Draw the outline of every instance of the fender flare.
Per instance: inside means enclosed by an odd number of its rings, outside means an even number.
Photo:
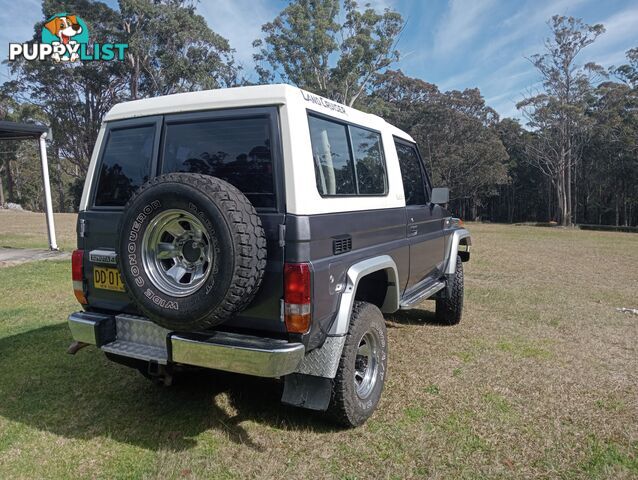
[[[341,296],[337,315],[330,331],[330,335],[345,335],[348,331],[351,313],[359,281],[367,275],[379,271],[386,271],[388,278],[388,285],[384,302],[380,310],[385,313],[393,313],[399,309],[400,294],[399,289],[398,272],[395,261],[388,255],[382,255],[355,263],[348,270],[346,274],[346,284]]]
[[[400,297],[397,266],[393,259],[388,255],[382,255],[355,263],[348,270],[346,274],[346,283],[341,296],[337,313],[335,320],[323,345],[313,350],[306,355],[298,367],[296,373],[318,377],[334,378],[336,374],[344,345],[357,288],[360,279],[371,273],[383,270],[387,272],[388,278],[388,285],[385,300],[381,310],[388,313],[398,311]]]
[[[472,244],[470,232],[465,229],[457,229],[450,235],[449,246],[447,250],[447,257],[445,263],[445,269],[444,273],[447,275],[452,275],[455,273],[456,265],[456,257],[457,257],[460,245],[466,245],[468,255]]]

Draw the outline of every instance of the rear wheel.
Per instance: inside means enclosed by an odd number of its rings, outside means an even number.
[[[445,297],[436,299],[436,320],[440,323],[448,325],[453,325],[458,324],[461,320],[463,307],[464,291],[464,278],[462,260],[457,254],[456,261],[455,274],[447,281],[452,283],[450,284]]]
[[[354,427],[363,424],[372,414],[376,408],[381,397],[384,384],[387,364],[387,335],[384,318],[379,308],[372,304],[365,302],[355,302],[351,317],[350,326],[346,339],[337,373],[333,381],[333,388],[331,400],[328,411],[340,424],[349,427]]]

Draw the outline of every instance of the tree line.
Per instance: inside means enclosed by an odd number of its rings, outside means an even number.
[[[254,41],[253,65],[240,65],[228,40],[213,31],[196,11],[196,3],[188,0],[119,0],[119,10],[90,0],[42,0],[42,22],[35,26],[32,41],[37,42],[43,22],[60,10],[80,15],[90,27],[92,42],[129,43],[125,61],[72,63],[14,61],[8,65],[14,77],[0,85],[0,117],[7,120],[47,122],[55,132],[50,148],[54,201],[57,211],[76,210],[88,164],[103,116],[115,104],[122,101],[196,90],[278,82],[289,83],[350,106],[381,116],[415,137],[435,185],[451,187],[451,209],[462,218],[506,222],[544,222],[625,225],[638,225],[638,47],[627,51],[625,64],[605,69],[592,63],[581,64],[582,52],[606,31],[604,25],[588,25],[579,19],[557,15],[549,19],[545,50],[529,58],[542,83],[517,105],[523,119],[501,118],[486,102],[478,88],[444,91],[422,79],[410,77],[397,68],[401,56],[396,46],[406,23],[400,13],[391,9],[379,10],[352,0],[291,0],[273,20],[262,25],[262,35]],[[0,202],[12,201],[34,210],[42,208],[41,182],[32,144],[6,141],[0,148]]]

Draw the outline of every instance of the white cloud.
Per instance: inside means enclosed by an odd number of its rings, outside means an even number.
[[[465,70],[455,75],[448,77],[439,83],[439,87],[442,91],[455,90],[453,89],[461,90],[475,86],[473,83],[475,79],[480,78],[480,69],[476,68]]]
[[[543,40],[550,34],[546,22],[554,15],[566,15],[573,14],[576,7],[591,0],[551,0],[546,2],[534,1],[528,3],[515,14],[503,21],[500,27],[502,34],[496,36],[479,51],[479,57],[485,59],[511,46],[520,46],[517,42],[526,39],[525,52],[519,52],[523,55],[534,53],[543,48]]]
[[[261,36],[261,26],[265,23],[274,19],[280,10],[276,7],[283,9],[286,5],[280,4],[272,5],[268,2],[259,2],[248,0],[217,0],[213,2],[200,2],[197,6],[197,12],[203,16],[211,28],[217,33],[228,39],[232,48],[236,49],[235,58],[244,68],[244,74],[251,74],[253,62],[252,57],[254,51],[251,43]]]
[[[638,46],[638,39],[636,33],[638,26],[638,7],[633,7],[617,13],[607,18],[593,23],[601,23],[605,26],[606,30],[595,42],[584,51],[589,61],[593,61],[604,66],[618,65],[625,61],[625,53],[628,49]]]
[[[435,32],[433,51],[437,56],[443,56],[451,54],[470,42],[481,30],[483,23],[489,20],[488,11],[495,5],[495,0],[484,0],[480,1],[466,0],[450,0],[448,8],[441,22]]]

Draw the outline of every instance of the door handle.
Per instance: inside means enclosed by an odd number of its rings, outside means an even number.
[[[408,225],[408,236],[416,236],[418,232],[418,226],[415,224],[410,224],[412,225]]]

